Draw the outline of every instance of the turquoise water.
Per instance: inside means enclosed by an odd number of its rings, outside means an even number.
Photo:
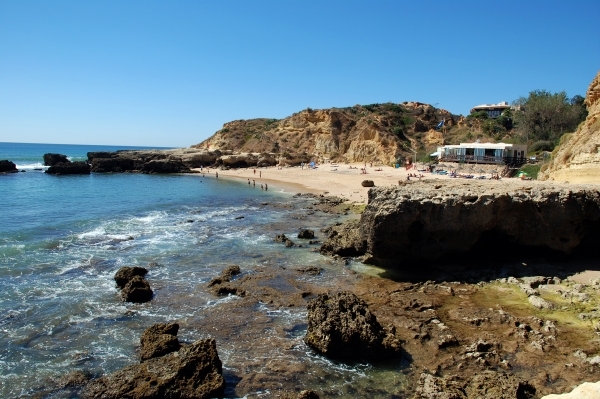
[[[272,241],[275,234],[284,233],[292,237],[300,227],[318,230],[333,222],[331,215],[302,211],[312,200],[296,198],[272,185],[272,191],[266,192],[241,182],[193,175],[93,174],[82,176],[53,176],[32,169],[45,152],[62,153],[75,160],[83,158],[88,151],[114,151],[123,147],[101,147],[0,143],[0,157],[29,167],[26,173],[0,175],[0,196],[3,206],[0,216],[0,397],[30,397],[42,394],[49,398],[78,397],[73,391],[52,391],[53,380],[76,370],[85,370],[98,376],[137,362],[136,351],[142,331],[156,322],[180,322],[180,340],[191,342],[206,335],[189,327],[193,320],[202,320],[206,311],[236,298],[216,298],[205,290],[206,283],[228,264],[239,264],[244,271],[264,266],[284,268],[315,265],[328,271],[316,278],[321,285],[335,287],[337,278],[346,272],[309,247],[288,249]],[[337,365],[311,352],[301,341],[306,321],[306,309],[275,309],[261,304],[245,322],[249,324],[257,317],[268,317],[268,327],[261,342],[241,344],[231,337],[230,332],[214,335],[227,376],[229,398],[237,395],[233,384],[244,376],[238,370],[254,370],[246,361],[255,361],[238,353],[271,353],[270,339],[282,339],[276,332],[304,325],[290,339],[296,348],[290,361],[306,364],[311,373],[298,377],[300,386],[321,385],[336,397],[353,382],[368,384],[377,370],[368,365]],[[147,266],[155,295],[149,304],[122,303],[112,277],[121,266]],[[261,397],[260,392],[243,392],[240,396]],[[326,382],[319,376],[321,372],[328,375]],[[392,372],[394,384],[398,373]]]

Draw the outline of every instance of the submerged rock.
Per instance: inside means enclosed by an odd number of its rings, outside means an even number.
[[[195,342],[177,351],[158,358],[152,358],[140,364],[130,366],[111,374],[90,382],[83,391],[83,397],[88,398],[116,399],[125,398],[166,398],[177,399],[190,398],[207,398],[222,397],[225,386],[225,382],[222,373],[222,365],[217,352],[215,339],[203,339]]]
[[[321,294],[315,299],[308,302],[308,328],[304,340],[307,344],[328,357],[346,359],[378,359],[398,356],[401,352],[400,344],[394,335],[393,327],[387,330],[380,325],[375,316],[369,310],[365,302],[348,291],[335,294]]]
[[[177,337],[179,326],[177,323],[171,323],[167,324],[156,324],[145,330],[141,337],[140,342],[141,343],[140,356],[142,362],[152,358],[163,356],[169,353],[178,351],[181,347]]]

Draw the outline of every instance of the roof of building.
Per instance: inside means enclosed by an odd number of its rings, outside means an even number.
[[[510,108],[510,105],[505,101],[495,104],[483,104],[473,107],[473,110],[477,110],[494,109],[501,108],[503,109]]]
[[[463,147],[474,148],[499,149],[504,149],[519,145],[504,143],[481,143],[476,142],[472,143],[461,143],[458,145],[447,145],[442,148],[459,148]]]

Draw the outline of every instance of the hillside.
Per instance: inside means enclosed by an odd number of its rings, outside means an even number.
[[[590,85],[586,94],[585,102],[588,112],[586,120],[580,124],[577,130],[572,134],[563,136],[561,144],[552,154],[552,160],[542,168],[538,178],[546,180],[568,181],[572,183],[600,183],[600,71]]]
[[[416,152],[422,156],[444,143],[445,139],[442,132],[434,129],[443,118],[447,129],[454,127],[463,119],[445,110],[436,108],[430,105],[416,102],[405,102],[401,104],[389,103],[317,110],[307,109],[280,120],[263,118],[247,120],[238,120],[227,123],[210,138],[192,147],[204,149],[253,153],[273,153],[280,154],[285,158],[293,159],[302,154],[322,160],[326,159],[339,162],[378,162],[387,164],[395,162],[400,157],[412,156]]]

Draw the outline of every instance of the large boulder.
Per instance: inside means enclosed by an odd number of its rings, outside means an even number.
[[[138,399],[144,398],[197,399],[222,397],[226,385],[222,373],[222,364],[218,355],[214,339],[203,339],[195,342],[177,351],[158,358],[152,358],[140,364],[130,366],[111,374],[90,382],[83,391],[83,397],[88,398],[117,399],[125,398]]]
[[[88,163],[79,161],[75,162],[68,162],[57,163],[51,166],[44,172],[48,174],[61,175],[86,174],[90,175],[90,166]]]
[[[44,165],[47,166],[51,166],[55,165],[59,163],[68,163],[70,162],[65,155],[53,153],[47,153],[43,155]]]
[[[308,327],[304,341],[310,346],[327,357],[341,359],[379,359],[400,356],[401,348],[399,341],[395,336],[395,331],[393,327],[386,329],[380,325],[375,316],[369,310],[365,302],[349,292],[342,292],[334,294],[321,294],[308,303]]]
[[[16,167],[16,165],[12,162],[8,160],[0,160],[0,173],[14,173],[19,171]]]
[[[181,347],[177,337],[179,326],[177,323],[170,323],[168,324],[156,324],[145,330],[140,339],[141,346],[140,351],[140,357],[142,362],[146,361],[153,358],[163,356],[169,353],[178,351]]]
[[[134,302],[138,303],[147,302],[151,300],[153,295],[153,292],[147,280],[140,276],[133,276],[126,284],[123,288],[121,292],[121,296],[124,302]]]

